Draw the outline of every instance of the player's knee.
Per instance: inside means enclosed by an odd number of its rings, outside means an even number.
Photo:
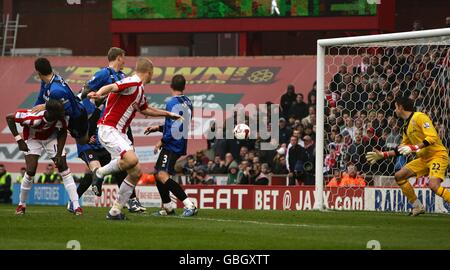
[[[437,191],[440,186],[440,180],[438,179],[430,179],[429,183],[428,185],[430,189],[434,192],[438,192]]]
[[[401,172],[402,171],[397,171],[394,176],[396,182],[398,182],[404,180],[402,177],[403,176]]]
[[[121,168],[126,170],[129,169],[130,169],[138,165],[139,161],[136,155],[132,152],[128,151],[122,156],[123,164],[124,162],[123,167],[121,164]]]
[[[167,172],[163,171],[159,171],[156,176],[157,181],[159,181],[164,184],[169,178],[169,176]]]
[[[36,170],[26,170],[26,174],[31,177],[34,177],[36,173]]]

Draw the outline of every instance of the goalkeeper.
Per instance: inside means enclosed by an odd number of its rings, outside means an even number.
[[[425,209],[415,194],[414,190],[407,178],[414,176],[418,177],[429,174],[429,188],[439,196],[443,198],[446,202],[450,203],[450,191],[441,186],[441,183],[444,179],[449,162],[448,154],[448,150],[443,144],[430,118],[425,114],[421,112],[414,112],[414,105],[412,100],[407,97],[398,97],[395,101],[395,111],[396,115],[404,120],[402,131],[403,136],[401,145],[395,150],[384,152],[375,150],[366,154],[367,161],[373,164],[379,160],[401,155],[407,155],[412,153],[416,153],[416,159],[408,163],[401,169],[395,173],[395,180],[413,207],[411,215],[416,216],[425,213]]]

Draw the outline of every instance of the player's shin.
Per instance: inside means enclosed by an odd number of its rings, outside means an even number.
[[[20,200],[19,205],[24,205],[22,206],[26,207],[26,203],[28,196],[30,190],[34,181],[34,176],[30,176],[26,173],[25,172],[21,185]]]
[[[117,158],[112,160],[107,164],[97,169],[96,172],[97,177],[102,178],[107,175],[119,172],[121,171],[121,169],[119,165],[119,159]]]
[[[109,210],[110,215],[115,216],[121,213],[121,210],[129,199],[135,187],[135,185],[130,182],[127,177],[122,183],[119,189],[118,196],[118,197],[112,208]]]
[[[450,191],[447,189],[441,186],[440,185],[436,192],[437,195],[441,197],[448,203],[450,203]]]
[[[169,178],[164,185],[166,185],[169,191],[170,191],[181,201],[182,201],[186,208],[191,208],[194,206],[190,199],[189,199],[184,191],[180,185],[170,178]]]
[[[73,209],[76,209],[80,207],[79,203],[79,199],[77,191],[77,188],[72,175],[69,169],[65,170],[66,171],[61,172],[61,174],[65,188],[69,196],[69,198],[73,205]]]
[[[414,207],[416,207],[416,204],[420,203],[417,198],[416,193],[415,195],[414,189],[408,180],[398,180],[397,183],[401,189],[403,193],[407,198],[410,203],[413,204]]]
[[[172,206],[170,196],[169,190],[167,186],[159,181],[156,181],[156,185],[162,201],[163,206],[167,211],[171,211],[172,210]]]

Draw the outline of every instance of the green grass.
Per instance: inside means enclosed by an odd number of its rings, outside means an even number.
[[[105,219],[107,208],[84,208],[84,216],[75,216],[68,213],[64,207],[40,206],[29,206],[25,216],[14,216],[15,206],[3,204],[0,208],[0,249],[66,249],[66,243],[70,240],[78,240],[81,244],[81,249],[229,249],[271,250],[284,249],[366,249],[366,245],[369,240],[379,240],[382,249],[450,249],[450,215],[428,214],[417,217],[410,217],[399,213],[361,212],[269,211],[237,210],[200,210],[198,216],[191,218],[167,217],[155,217],[149,214],[127,214],[129,221],[109,221]],[[148,209],[149,213],[156,209]]]

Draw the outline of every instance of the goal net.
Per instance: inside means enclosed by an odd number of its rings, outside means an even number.
[[[317,104],[316,193],[317,201],[315,205],[317,209],[327,208],[332,209],[337,206],[328,204],[328,200],[333,196],[352,197],[362,192],[364,186],[396,186],[393,175],[413,157],[400,156],[371,165],[366,161],[365,154],[374,149],[386,151],[395,149],[401,142],[401,135],[402,120],[396,117],[394,101],[397,96],[407,96],[414,100],[416,109],[429,115],[444,144],[450,147],[450,63],[449,59],[450,49],[450,28],[422,31],[322,40],[318,40],[317,72]],[[426,186],[427,177],[410,180],[414,186]],[[352,209],[351,201],[342,209]]]

